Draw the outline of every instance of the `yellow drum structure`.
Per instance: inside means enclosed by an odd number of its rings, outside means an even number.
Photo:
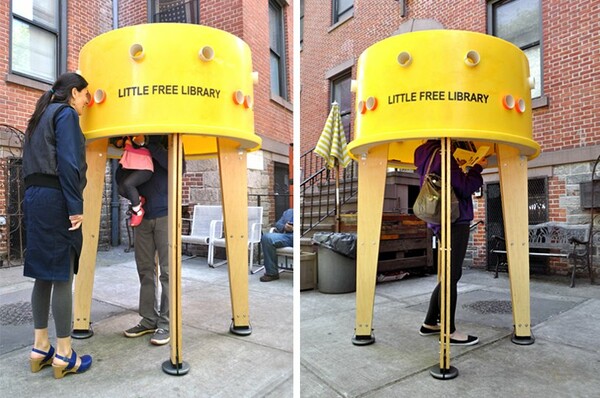
[[[106,157],[119,155],[108,148],[108,138],[134,134],[169,134],[169,248],[170,268],[171,360],[162,365],[166,373],[187,374],[181,355],[181,216],[182,161],[184,156],[189,159],[218,156],[221,178],[224,221],[227,232],[227,250],[233,318],[230,331],[243,335],[251,334],[248,308],[247,197],[246,153],[260,148],[261,140],[254,132],[254,109],[253,86],[258,77],[252,70],[251,52],[247,44],[230,33],[201,25],[161,23],[131,26],[102,34],[86,44],[80,52],[79,71],[88,81],[93,100],[81,118],[82,129],[87,139],[88,185],[84,193],[84,247],[81,260],[82,268],[76,280],[74,330],[84,332],[89,330],[91,297]]]
[[[533,342],[530,326],[527,189],[527,160],[536,157],[541,149],[532,138],[531,88],[535,85],[529,74],[529,65],[525,54],[513,44],[489,35],[465,31],[431,30],[403,34],[380,41],[364,51],[358,61],[356,79],[353,83],[356,99],[355,139],[349,144],[350,153],[359,163],[357,277],[357,307],[354,344],[368,344],[374,342],[372,331],[373,307],[386,171],[388,166],[413,167],[414,150],[427,139],[450,139],[471,141],[477,146],[489,146],[490,164],[499,168],[510,270],[511,290],[515,331],[513,341],[525,345]]]

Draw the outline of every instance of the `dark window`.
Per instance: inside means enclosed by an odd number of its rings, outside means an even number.
[[[536,98],[543,95],[542,52],[542,42],[541,7],[540,0],[500,0],[488,2],[488,15],[489,25],[488,30],[495,36],[511,42],[520,48],[526,55],[529,61],[530,72],[530,76],[535,79],[535,87],[532,91],[532,98]]]
[[[333,22],[334,24],[349,17],[353,14],[353,6],[354,0],[333,0],[332,8],[333,10]]]
[[[289,170],[289,166],[286,164],[274,162],[274,181],[275,205],[275,220],[278,220],[282,215],[284,211],[290,208],[290,201]]]
[[[28,1],[18,0],[13,0],[11,12],[11,33],[10,68],[13,73],[47,83],[53,83],[59,75],[59,71],[62,70],[60,48],[62,30],[60,18],[61,0],[32,0]]]
[[[287,100],[288,96],[287,91],[286,61],[285,56],[285,42],[284,15],[282,6],[277,1],[271,0],[269,3],[269,25],[270,47],[270,82],[272,95],[281,97]]]
[[[342,74],[337,76],[331,80],[331,102],[336,102],[339,104],[342,121],[347,142],[351,141],[350,127],[351,119],[351,72],[347,71]]]
[[[199,24],[199,0],[152,0],[151,8],[152,22],[161,22],[182,23]]]

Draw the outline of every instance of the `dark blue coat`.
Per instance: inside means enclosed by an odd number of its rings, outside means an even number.
[[[24,269],[24,275],[35,279],[65,281],[70,278],[70,254],[75,253],[75,274],[78,269],[78,260],[81,253],[82,241],[82,233],[81,228],[70,232],[70,215],[83,214],[83,190],[86,184],[85,140],[79,125],[79,117],[75,110],[69,106],[58,109],[52,104],[44,113],[31,138],[25,141],[23,149],[23,168],[28,172],[25,176],[26,186],[24,202],[24,216],[26,231],[26,249]],[[55,170],[41,170],[39,165],[56,165]],[[46,183],[58,180],[58,185]],[[43,159],[53,155],[56,159]],[[49,131],[54,127],[54,132]]]

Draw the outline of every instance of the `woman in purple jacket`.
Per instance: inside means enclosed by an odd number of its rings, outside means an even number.
[[[473,345],[478,343],[478,338],[457,331],[455,325],[455,314],[457,302],[457,284],[462,275],[462,267],[469,239],[470,229],[470,224],[473,219],[473,209],[472,194],[482,186],[483,182],[481,172],[488,162],[485,158],[464,173],[454,158],[451,156],[451,184],[459,202],[460,216],[451,226],[451,269],[450,292],[450,345]],[[439,140],[429,140],[415,150],[415,164],[422,183],[431,156],[435,155],[430,168],[429,173],[441,174],[441,157],[440,153],[441,145]],[[440,284],[438,283],[431,296],[428,312],[419,332],[422,336],[437,335],[441,332],[438,322],[440,317]],[[427,224],[434,233],[439,241],[441,226],[437,224]]]

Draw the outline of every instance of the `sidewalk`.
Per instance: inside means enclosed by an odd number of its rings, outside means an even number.
[[[262,272],[249,276],[249,299],[252,335],[243,337],[228,333],[232,315],[227,267],[209,268],[204,257],[182,261],[182,278],[183,360],[190,365],[189,374],[180,377],[168,375],[162,371],[161,364],[170,358],[170,345],[154,346],[149,343],[150,335],[131,339],[123,336],[122,331],[138,323],[137,306],[139,284],[132,253],[125,253],[122,246],[107,252],[99,252],[95,275],[91,316],[94,336],[85,340],[73,340],[74,349],[81,354],[92,354],[94,362],[92,368],[83,375],[68,375],[59,381],[53,378],[51,369],[47,368],[36,374],[30,373],[28,357],[33,339],[30,298],[33,281],[22,276],[22,267],[0,268],[0,385],[2,396],[21,397],[45,396],[50,397],[84,396],[91,397],[150,397],[157,396],[180,397],[292,397],[293,383],[292,325],[293,277],[292,273],[283,273],[280,280],[267,283],[259,282]],[[52,317],[49,324],[51,337],[55,335]]]
[[[514,345],[510,339],[513,325],[508,275],[502,274],[495,280],[492,273],[476,270],[465,270],[459,286],[457,314],[457,328],[480,337],[480,343],[470,347],[451,347],[451,365],[459,370],[458,378],[450,380],[436,380],[430,374],[428,369],[439,363],[439,345],[437,337],[422,337],[417,333],[426,313],[430,294],[436,283],[436,276],[406,278],[400,281],[378,284],[376,288],[373,325],[376,342],[368,346],[355,346],[351,343],[355,317],[355,294],[328,295],[313,291],[301,292],[301,397],[438,397],[482,398],[493,397],[600,397],[600,285],[591,286],[588,279],[577,279],[575,288],[570,289],[568,277],[550,278],[533,277],[531,283],[531,318],[535,344],[527,346]]]
[[[439,345],[436,338],[418,336],[418,328],[424,316],[436,276],[412,277],[377,285],[374,314],[375,344],[362,347],[352,345],[355,311],[355,294],[323,294],[315,290],[301,292],[301,397],[544,397],[597,397],[600,390],[600,285],[591,286],[587,279],[578,279],[575,289],[568,288],[568,278],[531,278],[531,312],[535,343],[528,347],[511,343],[512,317],[508,277],[505,273],[495,280],[489,272],[465,269],[459,288],[457,319],[460,329],[479,336],[481,342],[474,347],[451,347],[451,365],[459,369],[459,377],[443,382],[430,377],[429,368],[439,362]],[[74,340],[74,349],[94,356],[94,365],[89,372],[55,381],[49,368],[35,375],[29,371],[28,355],[33,339],[30,303],[32,280],[22,277],[22,267],[0,269],[0,387],[4,395],[24,398],[29,396],[64,397],[71,395],[94,397],[152,397],[163,393],[170,397],[292,397],[293,374],[292,333],[292,274],[284,273],[279,281],[261,283],[258,279],[261,273],[249,276],[250,310],[253,333],[246,337],[229,334],[231,307],[226,266],[210,269],[203,257],[183,261],[182,281],[183,297],[183,358],[191,367],[189,374],[179,377],[165,374],[160,367],[170,356],[170,346],[155,347],[149,343],[150,335],[132,339],[124,338],[121,331],[137,323],[138,280],[132,253],[124,253],[122,247],[98,254],[92,309],[94,336],[87,340]]]

